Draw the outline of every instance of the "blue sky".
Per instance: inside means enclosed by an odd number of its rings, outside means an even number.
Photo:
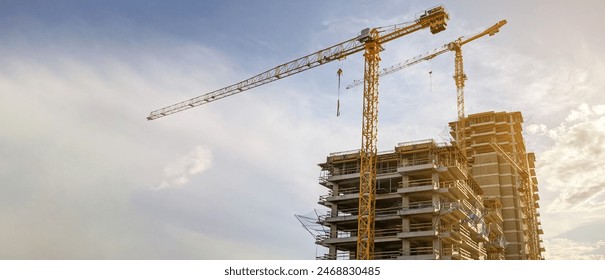
[[[0,248],[1,259],[314,259],[317,247],[293,215],[311,213],[324,189],[317,184],[318,166],[330,152],[357,149],[360,142],[361,88],[340,92],[342,116],[336,118],[337,70],[343,68],[343,86],[361,77],[363,62],[361,54],[210,104],[151,122],[144,120],[151,111],[245,79],[277,65],[354,37],[361,29],[408,21],[439,2],[405,1],[267,1],[13,1],[0,1]],[[598,1],[514,1],[446,1],[451,19],[447,30],[433,36],[425,29],[385,45],[382,68],[433,49],[462,36],[475,34],[505,18],[508,22],[496,36],[479,39],[463,48],[467,81],[465,92],[467,114],[488,111],[521,111],[525,117],[525,138],[528,149],[537,153],[546,257],[553,259],[605,259],[605,239],[593,233],[605,231],[605,175],[601,167],[605,159],[604,61],[599,16],[605,5]],[[430,138],[447,142],[446,124],[456,118],[453,58],[451,52],[380,80],[379,150],[388,150],[400,142]]]

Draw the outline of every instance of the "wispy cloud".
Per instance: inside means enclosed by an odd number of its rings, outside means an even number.
[[[547,208],[549,212],[588,212],[605,208],[605,201],[599,201],[597,196],[605,191],[605,174],[603,170],[605,150],[605,105],[581,105],[570,111],[564,121],[556,127],[550,128],[543,124],[532,124],[526,129],[529,133],[548,137],[554,144],[539,156],[539,161],[544,164],[538,170],[541,179],[546,181],[546,188],[559,194]]]
[[[549,240],[545,240],[546,253],[545,254],[546,259],[578,260],[605,260],[605,241],[601,240],[594,243],[576,241],[564,238],[554,238]]]
[[[191,177],[198,175],[211,167],[212,163],[212,152],[208,147],[202,146],[196,146],[187,153],[176,160],[166,165],[164,169],[164,180],[156,187],[150,188],[153,190],[158,190],[173,187],[178,187],[186,184],[190,181]]]

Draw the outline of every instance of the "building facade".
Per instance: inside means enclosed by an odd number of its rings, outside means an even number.
[[[464,126],[465,154],[470,163],[472,176],[481,187],[484,193],[484,199],[498,200],[502,206],[504,237],[507,241],[506,254],[506,259],[542,259],[542,254],[545,250],[540,236],[543,232],[538,212],[539,206],[538,182],[535,171],[535,155],[526,151],[522,130],[523,118],[520,112],[485,112],[467,116],[461,126],[458,122],[449,123],[453,135],[457,134],[455,128]]]
[[[375,238],[374,259],[524,259],[541,258],[539,242],[535,242],[537,254],[530,256],[532,252],[528,245],[534,239],[539,241],[539,221],[529,222],[529,216],[537,218],[537,211],[528,211],[533,207],[537,207],[537,183],[533,169],[534,154],[526,154],[520,132],[520,125],[509,124],[510,129],[503,132],[501,128],[494,128],[495,143],[487,130],[485,122],[478,122],[487,115],[469,116],[465,126],[466,151],[461,151],[457,145],[437,143],[431,140],[400,143],[393,150],[379,153],[377,159]],[[320,184],[326,188],[327,194],[320,196],[319,204],[328,208],[327,213],[319,216],[317,222],[328,230],[316,237],[316,243],[327,248],[329,252],[319,259],[354,259],[357,239],[357,217],[359,192],[359,151],[331,153],[324,163],[319,164],[322,169]],[[514,144],[516,153],[525,155],[526,172],[517,171],[508,161],[512,154],[505,154],[509,144]],[[506,114],[512,120],[518,121],[519,114]],[[450,123],[453,136],[458,123]],[[529,205],[529,192],[535,204]]]

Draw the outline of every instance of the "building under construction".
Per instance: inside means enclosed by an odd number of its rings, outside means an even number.
[[[487,112],[471,115],[450,125],[452,135],[466,142],[441,144],[428,140],[400,143],[393,150],[378,153],[376,168],[375,224],[374,259],[542,259],[544,248],[540,236],[543,232],[539,221],[538,188],[534,169],[535,155],[526,151],[522,133],[522,116],[520,112]],[[319,164],[322,169],[320,184],[327,189],[327,194],[320,197],[319,204],[329,208],[326,215],[318,215],[318,222],[325,231],[315,237],[317,244],[328,248],[328,253],[317,258],[324,259],[354,259],[356,255],[358,216],[360,158],[358,151],[331,153],[324,163]]]

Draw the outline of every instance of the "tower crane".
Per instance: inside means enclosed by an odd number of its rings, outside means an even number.
[[[345,57],[363,51],[365,60],[362,129],[362,143],[360,151],[360,177],[358,226],[356,259],[373,259],[374,247],[376,172],[378,96],[378,75],[380,56],[383,44],[428,27],[433,35],[446,29],[449,14],[443,6],[437,6],[423,12],[418,18],[410,22],[383,27],[363,29],[359,36],[292,61],[280,65],[250,78],[229,86],[151,112],[146,119],[153,120],[188,109],[227,97],[260,86]]]
[[[455,81],[457,90],[457,108],[458,126],[456,129],[456,142],[462,154],[466,154],[466,146],[464,138],[465,119],[464,100],[464,87],[467,77],[463,70],[462,46],[486,35],[494,36],[499,30],[499,29],[507,23],[506,19],[499,22],[483,31],[468,38],[461,37],[454,41],[434,50],[418,56],[409,59],[389,67],[383,69],[378,75],[382,77],[393,73],[421,62],[432,59],[435,57],[450,51],[455,51],[455,71],[453,77]],[[347,90],[363,84],[363,80],[355,80],[350,84],[346,86]]]

